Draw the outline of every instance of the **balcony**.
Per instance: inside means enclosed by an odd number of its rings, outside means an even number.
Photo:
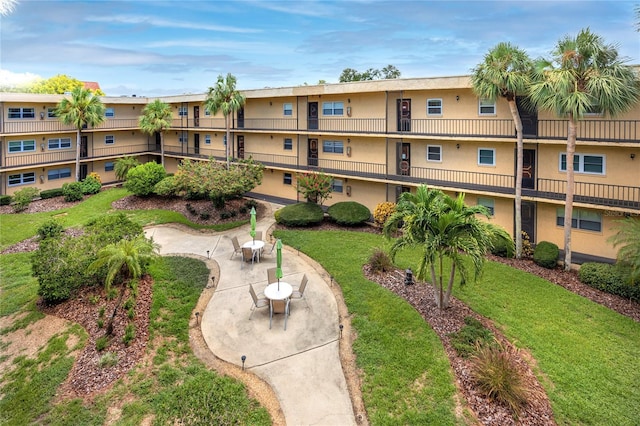
[[[71,125],[66,125],[57,120],[37,120],[27,121],[23,120],[17,121],[13,121],[9,120],[2,123],[2,130],[0,133],[9,134],[28,134],[43,133],[66,132],[74,132],[78,129]],[[139,127],[137,119],[106,119],[103,123],[96,127],[83,130],[84,131],[95,129],[99,130],[114,129],[136,129]]]
[[[298,130],[298,123],[296,118],[245,118],[244,121],[243,126],[238,125],[237,128],[247,130],[271,130],[294,131]]]

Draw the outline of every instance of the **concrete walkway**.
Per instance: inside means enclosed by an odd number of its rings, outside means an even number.
[[[283,280],[297,288],[304,273],[310,279],[305,292],[305,300],[291,300],[291,311],[285,332],[283,314],[275,315],[269,330],[269,308],[256,309],[251,315],[252,300],[249,291],[249,283],[260,294],[267,285],[267,269],[275,266],[275,250],[270,254],[271,243],[267,242],[264,254],[258,264],[242,263],[240,255],[233,255],[231,237],[236,236],[241,244],[251,239],[248,226],[223,233],[209,234],[194,234],[169,226],[153,226],[145,229],[145,233],[161,246],[161,254],[192,254],[209,257],[219,263],[220,275],[216,290],[203,313],[200,321],[203,336],[212,353],[223,361],[242,366],[241,356],[246,355],[245,367],[267,382],[276,394],[288,425],[355,425],[356,421],[339,355],[339,318],[336,300],[321,270],[316,270],[292,249],[283,249]],[[265,234],[273,222],[273,216],[258,221],[257,228]]]

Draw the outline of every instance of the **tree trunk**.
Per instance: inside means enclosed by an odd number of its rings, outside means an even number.
[[[564,249],[565,253],[564,262],[564,270],[569,271],[571,267],[571,243],[572,221],[573,202],[574,190],[574,157],[577,133],[577,123],[573,114],[569,114],[566,160],[566,180],[567,178],[564,220]]]
[[[161,163],[164,168],[165,165],[165,161],[164,142],[163,131],[159,131],[160,135],[161,153]]]
[[[520,115],[514,97],[508,101],[509,106],[516,128],[517,143],[515,187],[515,201],[514,205],[515,213],[515,236],[516,258],[520,259],[522,256],[522,216],[521,212],[522,196],[523,153],[523,127]]]
[[[231,169],[230,168],[230,145],[231,141],[230,140],[230,129],[229,116],[225,115],[226,138],[226,157],[227,161],[226,162],[227,170]]]
[[[447,290],[444,296],[442,309],[447,309],[449,306],[450,297],[451,295],[455,277],[455,273],[456,267],[454,263],[452,263],[452,265]]]
[[[122,301],[125,291],[126,288],[125,284],[123,284],[117,301],[112,314],[109,320],[106,329],[106,333],[104,334],[109,335],[109,336],[113,334],[113,325],[117,312],[118,309]]]
[[[79,182],[80,178],[80,173],[79,169],[80,165],[80,161],[81,141],[81,129],[77,129],[77,138],[76,151],[75,172],[75,177],[76,182]]]

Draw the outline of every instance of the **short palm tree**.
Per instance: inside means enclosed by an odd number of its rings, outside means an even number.
[[[616,247],[620,246],[617,255],[617,261],[624,266],[629,267],[629,274],[627,278],[630,283],[640,283],[640,219],[631,217],[617,222],[614,228],[616,232],[609,240]]]
[[[423,185],[418,187],[415,194],[403,192],[396,206],[396,210],[385,223],[383,230],[386,236],[390,237],[400,230],[400,235],[394,242],[391,249],[392,259],[401,248],[414,247],[422,248],[423,254],[415,276],[422,281],[430,280],[435,290],[435,303],[441,309],[448,308],[455,277],[458,270],[463,284],[469,279],[464,255],[470,259],[473,265],[476,278],[482,270],[486,254],[498,239],[504,240],[505,244],[514,244],[511,238],[505,230],[478,218],[478,214],[489,218],[489,211],[484,206],[466,206],[463,193],[455,199],[438,190],[432,190]],[[445,257],[452,261],[445,289]]]
[[[98,252],[98,257],[89,267],[89,272],[94,273],[104,266],[107,266],[107,274],[105,280],[105,290],[108,292],[116,279],[122,280],[122,283],[127,283],[133,279],[137,279],[141,277],[148,263],[157,253],[159,246],[148,239],[144,235],[140,235],[132,239],[123,239],[113,244],[109,244]],[[125,289],[124,284],[120,290],[118,300],[106,328],[106,334],[110,336],[113,332],[113,322],[124,295]]]
[[[171,127],[172,110],[170,105],[158,99],[157,99],[145,106],[139,119],[140,130],[152,136],[159,132],[160,137],[161,155],[161,163],[163,167],[165,165],[164,150],[164,131]]]
[[[80,180],[80,164],[81,136],[82,130],[88,126],[94,127],[99,125],[104,121],[105,107],[101,100],[89,90],[82,87],[76,87],[71,94],[71,99],[67,98],[62,99],[57,106],[55,113],[59,120],[66,125],[73,125],[77,130],[75,173],[76,182]]]
[[[141,164],[139,162],[134,156],[126,156],[121,158],[115,161],[114,169],[115,175],[118,180],[126,180],[127,175],[129,170]]]
[[[226,153],[227,169],[229,169],[232,152],[229,147],[234,145],[230,136],[231,120],[234,112],[242,108],[245,103],[245,96],[236,90],[236,77],[228,72],[226,79],[219,75],[215,86],[209,88],[205,102],[205,107],[210,113],[214,115],[221,111],[225,118],[226,138]]]
[[[541,60],[537,62],[529,95],[532,103],[540,109],[552,111],[559,117],[566,117],[568,121],[568,132],[566,150],[566,195],[564,219],[564,269],[568,271],[571,266],[571,237],[574,189],[574,157],[579,120],[587,113],[596,109],[601,113],[613,116],[628,111],[640,100],[640,85],[637,75],[631,67],[624,65],[624,60],[619,57],[616,47],[605,43],[603,39],[588,29],[582,29],[576,37],[567,36],[559,41],[549,60]]]
[[[474,68],[471,78],[473,89],[477,96],[494,101],[501,97],[507,101],[516,129],[517,144],[515,194],[515,227],[516,257],[520,258],[522,254],[522,220],[521,211],[523,160],[523,127],[515,96],[525,95],[530,83],[533,64],[526,52],[507,42],[502,42],[493,47],[485,56],[483,62]]]

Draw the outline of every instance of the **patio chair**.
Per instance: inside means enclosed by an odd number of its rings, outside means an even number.
[[[258,251],[254,251],[249,247],[242,247],[241,250],[242,256],[242,260],[241,269],[245,263],[251,261],[252,266],[258,255]]]
[[[308,304],[305,297],[304,298],[304,294],[308,280],[308,279],[305,273],[301,280],[301,282],[298,288],[293,290],[293,291],[290,297],[292,299],[303,299],[308,308]]]
[[[268,270],[267,268],[268,280],[268,284],[270,284],[274,283],[278,281],[276,277],[276,268],[269,268]]]
[[[251,313],[249,318],[250,320],[254,310],[258,308],[263,308],[269,306],[270,306],[269,300],[265,297],[258,297],[252,285],[250,283],[249,287],[249,291],[251,295],[253,301],[253,305],[251,308]]]
[[[279,313],[284,313],[284,329],[286,332],[287,319],[289,315],[289,306],[290,298],[285,300],[270,300],[270,323],[269,328],[271,329],[273,315]]]
[[[262,240],[262,231],[256,231],[255,241],[256,240]]]
[[[234,250],[231,256],[231,260],[236,254],[241,254],[242,252],[241,247],[236,236],[235,236],[231,238]]]

